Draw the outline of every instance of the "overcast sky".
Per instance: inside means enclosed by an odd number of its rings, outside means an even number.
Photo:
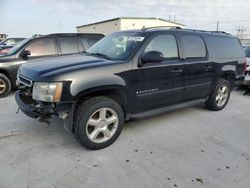
[[[40,34],[45,34],[57,32],[76,32],[76,26],[104,20],[122,16],[133,17],[159,17],[165,19],[169,19],[170,14],[172,20],[175,16],[177,22],[184,24],[189,28],[216,30],[216,22],[220,21],[220,29],[235,34],[236,32],[236,26],[244,26],[246,30],[245,34],[250,33],[250,5],[249,0],[139,0],[56,0],[0,0],[0,33],[5,33],[12,37],[16,36],[21,37],[28,37],[35,33]]]

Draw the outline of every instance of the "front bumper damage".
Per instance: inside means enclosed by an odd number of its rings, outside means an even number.
[[[50,124],[50,120],[53,116],[57,116],[61,119],[63,120],[64,128],[72,133],[73,129],[73,119],[74,115],[75,103],[73,102],[50,103],[38,101],[32,99],[32,94],[27,90],[19,90],[15,93],[15,97],[16,103],[17,103],[20,110],[26,115],[32,118],[39,119],[40,122],[44,122],[48,124]]]

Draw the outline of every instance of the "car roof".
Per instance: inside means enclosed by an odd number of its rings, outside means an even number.
[[[46,35],[41,35],[33,38],[39,38],[54,37],[98,37],[96,36],[100,37],[104,37],[104,35],[103,34],[95,33],[97,34],[91,33],[54,33]]]
[[[169,31],[173,32],[188,33],[204,35],[210,35],[230,37],[235,37],[230,34],[223,31],[208,31],[204,30],[188,29],[184,29],[177,27],[163,27],[159,26],[161,27],[153,27],[138,29],[132,30],[118,31],[121,32],[126,32],[147,33],[152,33],[169,32]]]

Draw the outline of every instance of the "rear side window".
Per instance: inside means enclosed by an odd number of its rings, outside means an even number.
[[[217,58],[231,58],[244,57],[244,54],[240,43],[237,39],[233,38],[219,37],[209,37],[207,41],[208,41],[209,46],[211,47],[215,54]]]
[[[90,47],[94,45],[99,39],[91,38],[87,38],[87,41]]]
[[[194,35],[183,35],[182,38],[183,46],[186,59],[191,59],[202,58],[206,57],[206,49],[204,41],[200,36]]]
[[[61,53],[64,54],[69,54],[78,53],[79,51],[78,44],[78,40],[74,38],[60,38],[58,39],[61,49]]]
[[[27,46],[25,50],[26,50],[30,51],[31,55],[30,55],[31,57],[42,56],[47,56],[54,55],[56,54],[55,43],[53,38],[45,38],[43,39],[37,39],[32,42],[32,43]]]
[[[178,59],[178,50],[176,40],[174,36],[170,34],[163,34],[165,35],[160,35],[153,38],[150,42],[145,49],[144,53],[151,51],[158,51],[162,53],[166,59],[167,60],[174,60]]]

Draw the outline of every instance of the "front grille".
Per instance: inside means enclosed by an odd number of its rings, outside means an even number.
[[[17,78],[17,82],[29,87],[32,87],[33,83],[31,80],[19,74],[18,74]]]

